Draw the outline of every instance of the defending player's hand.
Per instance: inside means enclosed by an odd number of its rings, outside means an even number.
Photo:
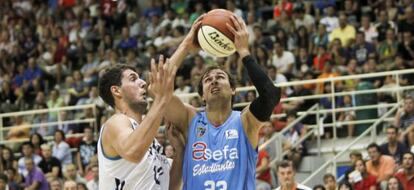
[[[181,132],[174,126],[170,123],[169,123],[165,126],[167,126],[167,138],[171,144],[174,148],[175,149],[175,153],[181,153],[184,151],[185,141],[183,136]]]
[[[148,88],[148,90],[151,96],[154,97],[155,101],[157,100],[169,102],[172,97],[172,96],[174,89],[174,85],[175,75],[177,70],[177,66],[174,65],[169,63],[169,59],[168,59],[164,61],[164,57],[161,55],[159,59],[158,65],[157,66],[154,59],[151,60],[151,71],[149,77],[150,84]]]
[[[234,25],[234,27],[229,24],[231,23],[226,23],[228,29],[233,33],[234,37],[234,43],[237,51],[241,57],[243,57],[249,54],[249,49],[248,38],[249,36],[246,25],[242,18],[237,16],[232,16],[231,19]]]

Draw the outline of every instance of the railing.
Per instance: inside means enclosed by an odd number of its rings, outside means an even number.
[[[265,149],[265,148],[271,144],[276,144],[275,149],[276,157],[271,163],[273,166],[275,162],[281,160],[287,153],[287,151],[283,152],[283,143],[284,133],[293,128],[296,124],[300,123],[305,117],[309,115],[309,111],[317,110],[319,105],[315,104],[305,112],[300,112],[300,117],[296,118],[293,122],[290,123],[284,128],[279,132],[275,133],[270,139],[261,145],[260,144],[259,150]],[[309,137],[313,132],[311,129],[310,131],[308,131],[304,138],[299,139],[299,142],[295,142],[293,146],[297,145],[305,140],[305,138]]]
[[[306,184],[312,179],[329,166],[331,166],[332,171],[330,172],[335,176],[336,176],[336,172],[337,160],[339,157],[344,155],[347,151],[364,137],[371,133],[371,142],[375,142],[375,139],[377,135],[377,126],[384,121],[384,119],[388,117],[388,116],[396,111],[400,104],[396,104],[388,111],[385,114],[375,121],[376,122],[372,125],[365,131],[359,136],[346,146],[345,149],[337,154],[327,162],[320,167],[320,168],[315,171],[313,171],[311,175],[302,182],[302,184]]]
[[[93,125],[95,136],[97,133],[97,125],[96,120],[97,112],[95,104],[89,104],[87,105],[82,105],[62,107],[58,108],[44,109],[25,111],[6,113],[0,114],[0,142],[7,144],[27,141],[27,139],[7,140],[5,142],[4,137],[5,132],[9,131],[13,126],[3,126],[3,118],[9,118],[17,116],[21,116],[34,117],[34,115],[37,115],[51,113],[57,113],[57,121],[50,121],[42,123],[29,123],[26,127],[21,127],[18,129],[30,128],[28,129],[37,128],[43,126],[51,127],[54,126],[66,124],[71,124],[90,123]],[[60,112],[65,111],[82,111],[86,109],[92,109],[92,117],[83,119],[63,120],[61,117]],[[79,135],[73,135],[78,137]],[[48,137],[46,138],[52,138]]]

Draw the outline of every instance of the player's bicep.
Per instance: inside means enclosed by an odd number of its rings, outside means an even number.
[[[133,130],[132,126],[130,122],[127,118],[120,117],[116,117],[112,119],[114,120],[108,122],[106,127],[105,127],[104,136],[105,136],[104,140],[104,144],[109,144],[110,147],[108,153],[107,151],[107,155],[113,157],[120,156],[124,158],[128,158],[127,152],[128,148],[126,147],[125,146],[125,142],[129,137]]]
[[[190,120],[196,113],[196,109],[190,105],[184,104],[177,96],[173,96],[172,100],[169,103],[166,108],[167,110],[165,116],[166,119],[176,126],[179,127],[180,131],[183,132],[186,137],[187,133],[187,130]]]

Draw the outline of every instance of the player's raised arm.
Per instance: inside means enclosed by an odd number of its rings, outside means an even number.
[[[262,122],[268,121],[271,115],[273,109],[280,100],[281,93],[280,88],[274,86],[274,85],[270,79],[253,58],[250,54],[248,44],[248,32],[245,24],[242,18],[233,16],[231,19],[234,25],[234,27],[229,24],[227,24],[228,29],[233,33],[235,37],[235,41],[234,41],[237,51],[241,57],[244,66],[248,72],[250,79],[257,90],[259,95],[248,107],[248,109],[243,110],[243,126],[249,137],[250,141],[254,147],[257,145],[257,138],[258,129],[262,126]]]
[[[172,122],[175,126],[179,126],[180,130],[186,138],[187,135],[187,127],[191,119],[196,113],[196,109],[189,105],[183,103],[178,97],[174,96],[165,108],[167,110],[165,116],[167,120]],[[201,48],[195,43],[195,39],[197,36],[197,30],[200,26],[203,15],[195,21],[186,37],[181,43],[170,59],[170,63],[178,67],[181,65],[185,57],[191,52],[198,52]]]
[[[104,132],[104,144],[108,142],[116,154],[112,153],[112,156],[120,156],[125,159],[132,162],[137,163],[144,157],[156,135],[166,110],[164,108],[171,99],[173,90],[173,82],[175,77],[176,67],[168,64],[168,59],[165,65],[162,57],[156,67],[154,62],[156,61],[152,60],[149,90],[154,96],[154,101],[145,118],[140,122],[140,126],[134,130],[127,116],[122,114],[118,114],[112,117],[107,123]],[[121,92],[124,99],[131,99],[138,94],[136,91],[129,91],[130,95],[126,95],[126,92],[117,87],[113,86],[111,89],[115,96],[121,96]],[[131,76],[126,80],[139,80],[135,74],[131,72]],[[134,85],[132,83],[126,85]]]

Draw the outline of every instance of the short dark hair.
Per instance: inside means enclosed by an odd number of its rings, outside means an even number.
[[[390,126],[386,128],[388,129],[386,130],[390,129],[394,129],[397,134],[398,134],[399,130],[400,129],[394,126]]]
[[[202,82],[204,77],[208,74],[213,70],[217,70],[215,69],[221,70],[225,72],[229,79],[229,81],[231,88],[235,89],[236,88],[236,84],[234,80],[230,74],[229,73],[218,66],[209,66],[211,67],[207,67],[207,68],[203,74],[201,76],[199,80],[198,87],[198,93],[202,98],[203,94],[203,84]]]
[[[361,152],[357,151],[353,151],[349,154],[350,158],[351,156],[355,156],[362,159],[362,155]]]
[[[313,190],[326,190],[326,189],[323,185],[319,184],[315,186],[314,185]]]
[[[333,174],[329,173],[328,173],[324,175],[323,178],[324,181],[329,178],[333,179],[334,180],[335,180],[335,176]]]
[[[401,153],[400,160],[402,163],[403,157],[407,154],[408,154],[412,156],[414,159],[414,153],[407,151],[408,152],[404,152],[402,155]]]
[[[367,150],[368,150],[372,148],[376,148],[377,151],[381,154],[379,145],[375,143],[372,143],[368,145]]]
[[[127,65],[125,65],[117,64],[105,70],[102,76],[100,77],[98,85],[99,92],[99,96],[103,99],[105,103],[109,104],[111,107],[115,108],[115,101],[110,88],[113,86],[121,86],[122,75],[124,71],[129,69],[133,71],[136,71],[134,67]]]
[[[279,168],[283,168],[292,167],[293,170],[295,170],[295,169],[291,161],[285,160],[281,160],[283,161],[279,161],[276,165],[276,172],[280,171],[279,170]]]
[[[66,138],[65,134],[62,130],[58,129],[57,129],[54,134],[59,133],[62,135],[62,140],[64,141]]]

